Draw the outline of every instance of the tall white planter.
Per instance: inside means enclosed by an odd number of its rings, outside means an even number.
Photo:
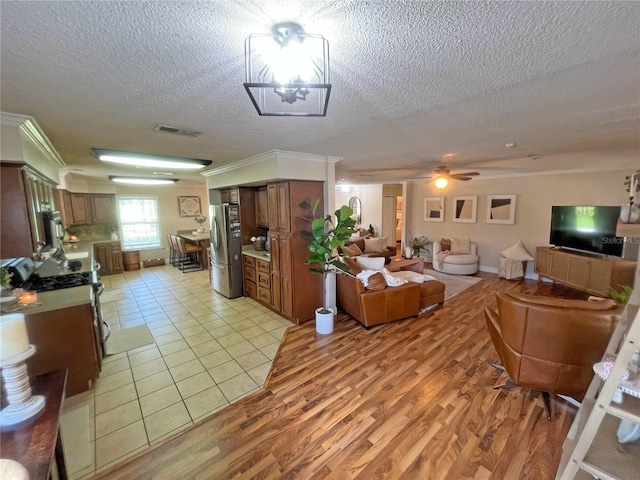
[[[334,317],[337,311],[336,288],[336,272],[328,272],[325,277],[325,305],[334,312]]]
[[[316,324],[316,332],[322,334],[328,334],[333,332],[334,326],[334,310],[330,309],[329,313],[321,313],[323,306],[315,310]]]

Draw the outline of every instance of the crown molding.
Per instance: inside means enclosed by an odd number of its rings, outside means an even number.
[[[41,151],[51,162],[62,168],[67,165],[60,156],[47,137],[37,122],[33,117],[1,112],[0,119],[2,124],[19,128]]]
[[[228,172],[267,161],[293,160],[298,161],[323,163],[327,162],[335,164],[343,159],[339,157],[325,156],[296,152],[277,150],[270,150],[227,165],[225,165],[202,172],[201,175],[206,177]]]

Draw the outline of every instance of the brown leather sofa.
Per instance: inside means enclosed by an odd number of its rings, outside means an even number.
[[[337,275],[337,299],[340,307],[367,328],[381,324],[417,316],[422,308],[427,306],[444,303],[444,283],[437,281],[430,281],[419,284],[410,282],[396,287],[387,287],[382,290],[374,291],[365,289],[361,281],[355,277],[362,269],[353,259],[345,257],[344,260],[350,267],[349,273]]]
[[[381,257],[390,258],[396,256],[396,248],[392,246],[387,246],[386,249],[381,252],[364,253],[365,256],[374,257]],[[361,251],[364,252],[365,246],[364,238],[361,238],[357,240],[350,240],[344,243],[349,246],[356,244]],[[340,246],[339,248],[339,252],[341,255],[345,253]]]
[[[506,292],[496,293],[497,301],[497,311],[489,307],[485,309],[486,322],[493,343],[501,362],[514,384],[543,392],[548,419],[550,418],[548,393],[566,395],[581,401],[594,375],[592,366],[601,360],[611,336],[624,309],[611,300],[592,301],[564,299]]]

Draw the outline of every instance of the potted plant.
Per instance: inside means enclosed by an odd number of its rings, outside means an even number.
[[[9,272],[8,268],[0,268],[0,296],[3,302],[12,300],[15,298],[11,295],[12,291],[12,287],[10,283],[13,274]]]
[[[198,233],[203,233],[205,230],[203,226],[207,219],[207,217],[201,216],[199,217],[195,217],[194,220],[199,226],[197,230]]]
[[[105,228],[105,233],[109,235],[110,235],[111,240],[116,241],[118,240],[118,231],[119,229],[117,225],[107,225]]]
[[[335,274],[350,270],[348,266],[340,260],[337,249],[350,239],[354,231],[355,221],[351,217],[353,210],[345,204],[335,211],[335,219],[330,215],[323,217],[316,217],[316,211],[320,201],[318,199],[313,207],[307,201],[301,202],[300,207],[310,212],[311,231],[302,231],[303,236],[311,241],[308,246],[310,254],[307,258],[307,265],[317,265],[308,269],[313,273],[319,273],[323,275],[323,306],[316,310],[316,327],[319,333],[330,333],[333,329],[333,317],[335,313],[330,307],[336,307],[329,304],[327,292],[333,290],[333,298],[335,298]],[[333,286],[327,287],[329,278],[333,278]]]
[[[627,304],[628,301],[632,293],[633,289],[630,285],[617,285],[623,289],[620,291],[612,287],[609,288],[609,297],[617,303],[620,304]]]
[[[430,241],[426,236],[421,236],[419,237],[412,237],[411,243],[411,247],[413,256],[419,256],[421,249],[422,249],[429,245]]]

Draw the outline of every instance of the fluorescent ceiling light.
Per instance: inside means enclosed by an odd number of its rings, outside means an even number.
[[[206,160],[176,157],[159,156],[133,153],[92,148],[93,155],[101,161],[139,167],[175,169],[190,169],[194,170],[203,168],[211,164],[212,160]]]
[[[128,184],[147,185],[164,185],[176,183],[178,179],[151,178],[130,177],[113,176],[109,176],[110,180],[116,183]]]

